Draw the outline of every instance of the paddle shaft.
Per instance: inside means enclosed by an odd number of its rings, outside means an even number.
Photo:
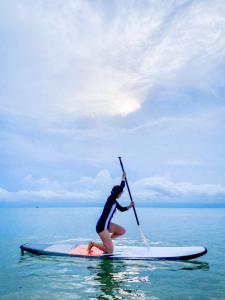
[[[134,203],[130,190],[127,179],[125,176],[125,180],[129,195],[130,196],[130,200]],[[137,215],[136,210],[134,205],[133,207],[132,205],[135,216],[136,220],[138,226],[140,226],[140,225]],[[121,157],[119,157],[120,164],[123,172],[125,172],[122,161]]]

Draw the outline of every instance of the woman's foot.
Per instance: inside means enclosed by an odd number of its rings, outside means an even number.
[[[94,244],[92,241],[90,241],[87,248],[87,251],[90,252],[92,251],[92,246],[93,248]]]

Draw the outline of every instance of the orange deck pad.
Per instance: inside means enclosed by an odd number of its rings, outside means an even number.
[[[80,245],[78,246],[69,252],[69,253],[73,255],[88,256],[101,256],[104,252],[101,250],[95,247],[92,248],[91,252],[88,252],[87,249],[88,246],[86,245]]]

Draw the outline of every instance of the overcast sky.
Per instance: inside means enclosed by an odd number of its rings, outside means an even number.
[[[132,1],[34,0],[8,0],[1,4],[0,43],[0,205],[67,205],[103,203],[112,186],[120,181],[121,171],[117,156],[121,155],[124,161],[130,186],[137,204],[154,205],[176,204],[225,206],[225,12],[225,2],[206,0]],[[126,193],[123,202],[129,201]]]

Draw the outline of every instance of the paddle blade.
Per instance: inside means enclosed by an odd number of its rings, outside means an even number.
[[[139,228],[140,235],[143,242],[145,246],[149,246],[149,242],[147,238],[145,236],[143,231],[140,226],[138,226]]]

